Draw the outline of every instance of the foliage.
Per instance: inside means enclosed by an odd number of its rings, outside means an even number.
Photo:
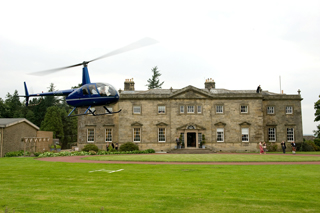
[[[314,116],[315,114],[315,118],[314,120],[315,122],[320,121],[320,99],[314,104],[314,109],[316,110]],[[317,127],[317,130],[314,130],[315,137],[320,138],[320,123]],[[319,97],[320,98],[320,94]]]
[[[90,150],[89,153],[89,155],[96,155],[97,152],[96,152],[92,150]]]
[[[56,145],[56,149],[61,149],[61,146],[60,145]]]
[[[267,148],[268,151],[271,152],[276,152],[278,147],[277,144],[269,142],[266,142]]]
[[[148,86],[148,89],[162,88],[160,87],[162,86],[164,82],[161,82],[161,84],[159,79],[158,79],[161,75],[156,65],[155,67],[151,69],[152,73],[153,73],[151,78],[147,80],[148,84],[145,86]]]
[[[86,144],[82,150],[83,151],[90,152],[88,151],[93,151],[98,152],[99,150],[97,146],[93,144],[87,144],[87,146]]]
[[[204,145],[206,142],[205,135],[203,133],[202,136],[201,145]]]
[[[320,139],[319,138],[315,138],[314,141],[315,145],[319,146],[320,148]]]
[[[64,135],[63,128],[63,126],[61,118],[61,110],[56,106],[52,106],[47,109],[47,113],[45,115],[43,122],[41,122],[41,130],[46,131],[53,131],[53,137],[56,138],[63,139]]]
[[[40,157],[38,156],[43,153],[40,152],[35,152],[33,153],[35,157]]]
[[[135,144],[132,142],[128,142],[123,144],[120,146],[120,151],[130,151],[139,150],[139,147]]]
[[[297,151],[320,151],[320,147],[319,147],[312,141],[303,141],[305,142],[300,142],[296,143],[296,147]]]
[[[21,151],[14,151],[5,153],[5,156],[3,157],[13,157],[26,156],[30,156],[31,153],[27,151],[25,153],[24,150],[19,150]]]
[[[114,148],[113,148],[111,144],[108,146],[108,151],[111,152],[115,152],[118,151]]]

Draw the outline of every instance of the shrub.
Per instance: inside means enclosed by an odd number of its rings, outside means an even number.
[[[89,150],[89,155],[96,155],[96,152],[92,150],[90,152]]]
[[[130,151],[139,150],[139,147],[135,144],[132,142],[128,142],[123,144],[120,146],[120,151]]]
[[[99,150],[97,146],[93,144],[87,144],[87,146],[86,144],[82,150],[83,151],[90,152],[88,151],[93,151],[98,152]]]
[[[35,157],[40,157],[38,156],[43,153],[40,152],[35,152],[33,153]]]
[[[277,144],[269,142],[265,143],[267,144],[267,150],[270,152],[276,152],[278,147]]]
[[[306,141],[304,142],[300,142],[296,143],[296,147],[297,151],[315,151],[315,148],[310,144],[312,143],[308,143],[311,141]]]
[[[56,149],[61,149],[61,146],[60,145],[56,145]]]
[[[108,152],[116,152],[117,150],[113,148],[111,144],[108,146]]]
[[[143,151],[146,153],[155,153],[155,150],[153,149],[148,149]]]
[[[316,144],[319,148],[320,146],[320,139],[319,138],[315,138],[314,140],[315,146]]]
[[[25,154],[23,150],[19,150],[21,151],[17,151],[9,152],[5,153],[5,156],[3,157],[15,157],[22,156],[27,155],[25,156],[30,156],[30,152],[26,151]]]

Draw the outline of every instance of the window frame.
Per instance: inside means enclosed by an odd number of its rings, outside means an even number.
[[[274,115],[275,113],[275,107],[273,106],[267,106],[267,114],[270,115]],[[272,113],[271,110],[268,109],[272,109]]]
[[[112,142],[113,138],[113,129],[111,128],[105,128],[105,142]],[[111,134],[111,140],[107,140],[108,138],[107,134],[107,130],[110,130]]]
[[[197,105],[197,114],[202,114],[202,105]],[[200,112],[199,110],[200,107]]]
[[[287,106],[286,105],[285,110],[286,115],[292,115],[293,113],[293,106]],[[291,108],[291,112],[288,112],[288,108]]]
[[[94,143],[95,141],[95,128],[87,128],[87,143]],[[89,131],[92,130],[93,130],[93,135],[89,135]],[[93,138],[94,139],[89,141],[89,138],[90,136],[93,137]]]
[[[162,127],[159,127],[158,130],[158,142],[163,143],[167,142],[166,141],[166,128]],[[163,133],[163,135],[161,137],[165,138],[164,139],[164,141],[160,141],[160,128],[161,129],[165,131],[161,133]]]
[[[158,111],[157,109],[158,114],[166,114],[166,105],[158,105]],[[160,113],[160,107],[163,107],[164,109],[163,113],[162,110]]]
[[[215,110],[216,114],[224,114],[224,105],[218,105],[220,104],[214,106],[217,106],[215,107],[216,109]],[[221,112],[219,111],[218,110],[219,107],[221,107]]]
[[[193,105],[187,105],[187,114],[195,114],[195,106]],[[194,109],[191,111],[189,111],[189,109]]]
[[[141,115],[142,113],[142,109],[141,105],[133,105],[132,109],[133,111],[131,112],[135,115]],[[140,112],[135,112],[135,107],[136,109],[139,108],[140,110]]]
[[[286,140],[287,138],[287,142],[294,142],[294,137],[295,139],[294,134],[294,128],[292,127],[289,128],[288,126],[287,129],[286,138],[287,136]],[[289,140],[289,136],[288,131],[290,129],[292,129],[292,140]]]
[[[244,127],[242,128],[241,129],[241,141],[244,142],[249,142],[250,140],[249,141],[250,131],[248,127]],[[247,140],[243,140],[245,135],[247,135],[243,133],[243,130],[246,129],[248,130],[247,136]]]
[[[248,105],[240,105],[240,113],[243,114],[248,114],[249,110],[248,109]],[[245,111],[242,111],[242,110],[244,106]]]
[[[216,131],[216,138],[217,142],[220,142],[218,143],[224,142],[224,128],[217,128]],[[221,133],[222,132],[222,138],[221,136],[222,140],[218,140],[218,138],[219,134],[217,133]],[[218,131],[218,130],[222,130],[222,131]]]
[[[276,128],[274,127],[268,127],[268,141],[271,142],[276,142]],[[269,139],[273,137],[274,139],[273,140]],[[269,131],[272,129],[273,129],[273,132]],[[274,136],[271,135],[272,133],[273,135]]]
[[[140,143],[142,139],[142,134],[141,127],[133,127],[133,143]],[[135,129],[139,129],[139,142],[138,140],[134,140],[136,139],[135,136]]]
[[[179,109],[179,113],[182,114],[186,113],[185,112],[185,106],[184,105],[180,105]],[[181,111],[181,109],[182,109],[182,110]]]

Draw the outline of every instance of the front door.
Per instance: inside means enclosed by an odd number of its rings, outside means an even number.
[[[190,132],[191,133],[187,133],[187,145],[188,149],[190,147],[196,147],[196,133]]]

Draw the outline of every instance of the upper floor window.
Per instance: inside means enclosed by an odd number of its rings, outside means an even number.
[[[141,114],[141,106],[133,106],[133,114]]]
[[[164,114],[166,109],[166,107],[164,106],[158,106],[158,113],[160,114]]]
[[[194,106],[187,106],[187,113],[194,113],[194,111],[195,113]]]
[[[94,141],[94,135],[95,137],[94,132],[95,132],[93,128],[91,129],[92,128],[88,129],[87,130],[87,142],[89,143],[93,143]]]
[[[248,113],[248,106],[246,105],[241,105],[240,110],[241,113]]]
[[[216,113],[223,113],[223,105],[217,105],[216,108]]]
[[[109,111],[109,112],[106,110],[105,109],[105,113],[107,113],[111,112],[112,113],[113,112],[113,108],[111,107],[106,107]],[[111,115],[113,114],[108,114]]]
[[[180,113],[184,113],[184,106],[180,106]]]
[[[274,114],[274,107],[272,106],[268,106],[267,109],[267,114]]]
[[[202,113],[202,106],[197,106],[197,113],[200,114]]]
[[[286,114],[293,114],[293,107],[291,106],[286,106]]]

